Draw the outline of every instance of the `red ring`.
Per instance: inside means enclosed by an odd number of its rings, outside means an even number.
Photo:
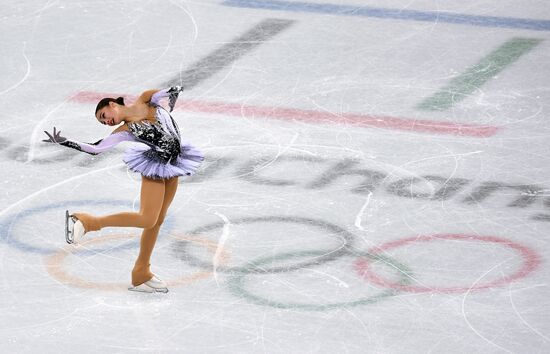
[[[396,240],[381,245],[370,250],[369,253],[376,254],[412,243],[421,242],[428,242],[440,239],[453,240],[481,241],[499,244],[511,248],[520,253],[523,259],[523,264],[519,270],[508,276],[483,284],[476,285],[469,287],[433,287],[410,285],[394,283],[375,274],[370,268],[370,262],[365,258],[360,258],[354,262],[355,268],[360,276],[377,285],[384,287],[406,292],[419,293],[431,292],[454,293],[461,293],[497,287],[516,281],[526,276],[537,268],[540,264],[541,260],[537,253],[527,247],[506,239],[492,236],[483,236],[452,234],[438,234],[430,236],[420,236]]]

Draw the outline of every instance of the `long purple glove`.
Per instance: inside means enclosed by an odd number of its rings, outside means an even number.
[[[123,141],[138,141],[129,131],[123,131],[109,135],[109,136],[94,143],[83,143],[68,139],[60,135],[60,131],[56,132],[56,128],[54,126],[53,136],[45,130],[44,132],[48,135],[49,139],[41,141],[55,143],[81,151],[92,155],[96,155],[112,148]]]

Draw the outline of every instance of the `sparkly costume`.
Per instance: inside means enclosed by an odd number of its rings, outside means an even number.
[[[178,180],[170,177],[194,174],[204,159],[202,153],[192,145],[182,140],[176,123],[167,110],[159,105],[160,98],[168,97],[170,110],[172,111],[181,88],[177,86],[156,92],[148,103],[155,108],[156,123],[145,121],[127,123],[128,130],[115,133],[92,144],[81,143],[61,137],[54,126],[53,136],[45,131],[49,138],[41,141],[56,143],[94,155],[98,154],[111,148],[123,141],[140,142],[125,152],[124,161],[131,170],[141,173],[146,178],[142,178],[139,212],[132,211],[100,216],[79,212],[70,214],[66,211],[67,236],[69,231],[68,224],[70,217],[74,223],[70,233],[74,239],[80,239],[86,232],[97,231],[106,227],[143,227],[140,244],[140,251],[132,272],[132,285],[128,290],[152,292],[154,291],[167,292],[166,284],[158,279],[150,270],[150,258],[168,208],[173,200],[178,186]]]
[[[172,110],[179,92],[172,87],[155,93],[148,104],[155,107],[157,122],[153,123],[147,121],[131,122],[127,123],[129,131],[121,131],[91,144],[82,143],[67,139],[58,143],[90,154],[95,155],[111,148],[123,141],[132,141],[142,143],[128,149],[125,153],[123,160],[131,170],[153,179],[165,179],[176,176],[190,175],[194,174],[204,159],[203,154],[189,142],[182,140],[178,126],[168,111],[159,104],[160,98],[169,97],[170,112]]]

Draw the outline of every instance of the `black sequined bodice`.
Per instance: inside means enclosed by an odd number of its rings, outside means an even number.
[[[140,141],[150,146],[152,148],[146,153],[149,158],[160,160],[165,164],[169,162],[174,165],[180,152],[180,142],[177,137],[165,131],[159,122],[152,123],[148,121],[141,121],[139,122],[133,122],[128,124],[129,131]]]

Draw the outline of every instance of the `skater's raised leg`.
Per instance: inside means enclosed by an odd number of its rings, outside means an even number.
[[[142,176],[142,180],[140,200],[140,212],[124,212],[103,216],[95,216],[84,213],[72,213],[83,225],[86,232],[97,231],[105,227],[129,227],[150,228],[156,224],[163,202],[165,190],[165,181],[161,179],[157,180]]]

